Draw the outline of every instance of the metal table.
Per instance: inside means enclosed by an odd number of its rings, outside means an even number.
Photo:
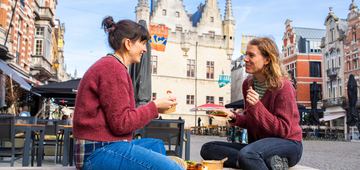
[[[39,131],[40,133],[40,138],[39,140],[40,142],[38,150],[37,161],[37,166],[41,166],[42,164],[43,147],[45,131],[45,125],[27,124],[15,124],[15,130],[25,130],[26,132],[24,146],[23,156],[23,160],[22,165],[24,166],[28,166],[29,164],[30,147],[32,139],[31,136],[33,131]]]

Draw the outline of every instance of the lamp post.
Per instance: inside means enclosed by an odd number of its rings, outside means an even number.
[[[57,77],[58,71],[59,63],[57,59],[56,60],[54,63],[55,71],[56,71],[55,78],[57,82],[58,80],[58,75]]]

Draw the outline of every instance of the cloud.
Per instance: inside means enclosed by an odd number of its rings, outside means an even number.
[[[251,11],[251,7],[247,7],[235,6],[234,8],[233,6],[234,11],[240,10],[241,12],[242,10],[240,17],[236,18],[235,17],[235,21],[237,22],[237,25],[244,22],[249,14],[250,14],[252,10]],[[238,15],[233,15],[236,16]]]

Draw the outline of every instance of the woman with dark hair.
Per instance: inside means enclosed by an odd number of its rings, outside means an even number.
[[[230,158],[224,164],[225,166],[244,169],[271,169],[282,170],[296,165],[300,160],[303,151],[302,142],[302,130],[298,123],[300,119],[296,102],[296,92],[289,79],[289,76],[281,63],[278,50],[274,41],[266,37],[262,37],[251,40],[247,47],[245,60],[245,68],[247,73],[252,74],[243,83],[242,88],[245,105],[243,114],[239,114],[228,110],[224,110],[232,120],[228,121],[231,124],[247,129],[248,135],[248,144],[231,143],[221,142],[210,142],[203,145],[201,151],[201,156],[207,160],[220,160],[226,157]]]
[[[132,135],[134,131],[146,125],[153,119],[159,116],[158,111],[164,111],[177,104],[176,99],[171,97],[158,99],[150,102],[146,105],[135,108],[135,103],[132,82],[127,70],[128,66],[132,63],[139,63],[142,55],[146,50],[145,44],[150,38],[148,31],[142,26],[130,20],[122,20],[118,22],[114,22],[112,17],[107,17],[102,21],[102,26],[108,34],[109,45],[113,48],[114,52],[103,57],[91,66],[84,75],[79,85],[76,101],[73,124],[73,134],[75,137],[75,162],[78,169],[165,169],[184,169],[167,156],[166,157],[163,141],[156,139],[146,139],[132,140]]]

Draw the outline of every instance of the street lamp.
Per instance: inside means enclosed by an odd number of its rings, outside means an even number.
[[[56,72],[55,78],[57,81],[58,77],[57,74],[57,70],[59,66],[59,63],[57,59],[56,60],[54,63],[55,70]]]

